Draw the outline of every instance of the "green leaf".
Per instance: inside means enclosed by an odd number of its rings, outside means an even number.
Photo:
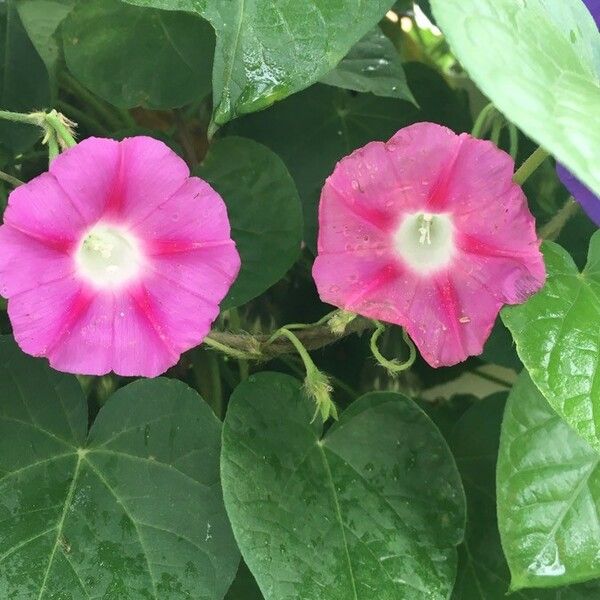
[[[215,113],[213,118],[216,125],[221,125],[237,116],[263,109],[277,101],[309,86],[333,68],[359,39],[381,19],[392,4],[392,0],[370,0],[364,3],[353,0],[306,0],[302,2],[274,2],[270,0],[231,0],[227,2],[220,0],[125,0],[131,4],[171,10],[185,10],[202,16],[212,23],[217,35],[213,80]]]
[[[52,372],[43,362],[23,355],[8,337],[0,337],[0,598],[113,598],[171,600],[195,598],[221,600],[234,576],[239,556],[223,506],[219,480],[220,424],[200,397],[181,382],[164,379],[137,381],[116,392],[101,410],[86,440],[88,406],[75,377]]]
[[[410,399],[395,393],[369,393],[353,403],[323,438],[321,423],[311,421],[315,404],[304,395],[300,383],[287,375],[265,372],[251,377],[234,391],[224,424],[221,466],[225,503],[239,546],[266,599],[299,598],[410,600],[447,598],[454,582],[457,546],[464,532],[464,497],[456,467],[445,441],[426,415]]]
[[[593,19],[581,0],[563,0],[559,2],[540,0],[464,0],[457,2],[430,0],[434,14],[458,59],[481,89],[508,118],[562,162],[595,192],[600,195],[600,170],[597,165],[600,154],[600,128],[597,124],[600,111],[600,35]]]
[[[453,593],[452,600],[506,600],[510,582],[510,573],[502,550],[496,516],[496,493],[495,476],[501,425],[505,406],[506,394],[496,394],[474,404],[454,426],[449,439],[464,484],[467,500],[467,528],[464,542],[459,548],[459,561],[457,579]],[[600,593],[600,581],[573,586],[542,590],[518,590],[509,597],[517,600],[595,600]]]
[[[330,85],[359,92],[370,92],[376,95],[401,99],[415,102],[407,83],[400,56],[390,39],[385,35],[379,27],[375,27],[360,40],[340,62],[336,68],[321,78],[321,82]]]
[[[232,228],[232,235],[242,259],[242,267],[239,275],[221,308],[230,308],[244,304],[262,293],[283,277],[299,256],[302,238],[302,210],[294,182],[281,159],[266,147],[251,140],[235,137],[226,137],[218,140],[212,144],[198,174],[209,182],[225,200]]]
[[[533,380],[558,414],[595,448],[600,452],[600,366],[598,362],[600,345],[600,231],[591,238],[587,267],[580,273],[567,251],[556,244],[548,242],[543,245],[543,249],[547,272],[547,280],[544,288],[522,305],[505,307],[501,313],[502,319],[511,332],[516,343],[518,354]]]
[[[507,394],[498,393],[477,402],[456,423],[450,435],[449,442],[454,454],[464,485],[467,501],[467,528],[464,542],[459,548],[459,564],[456,584],[453,593],[453,600],[504,600],[509,586],[509,573],[501,550],[500,539],[496,524],[495,475],[501,423]]]
[[[513,590],[528,587],[552,587],[589,580],[600,576],[600,555],[597,550],[600,537],[600,455],[572,431],[556,414],[524,372],[510,394],[502,428],[497,475],[498,495],[498,517],[502,543],[511,570]]]
[[[45,66],[28,37],[17,12],[15,0],[7,0],[0,4],[0,109],[20,112],[27,112],[47,107],[50,102],[50,88],[48,75]],[[34,144],[41,136],[41,130],[33,126],[0,121],[0,143],[14,153],[22,152]]]
[[[214,50],[214,32],[206,21],[189,14],[133,7],[116,0],[89,0],[77,5],[64,22],[62,29],[65,57],[69,70],[85,85],[95,93],[117,106],[127,108],[142,106],[158,109],[174,108],[202,98],[211,90],[211,68]]]
[[[447,84],[438,72],[422,64],[407,63],[405,67],[408,83],[421,109],[411,103],[394,99],[377,97],[371,94],[354,94],[327,86],[317,85],[288,99],[265,112],[246,117],[231,125],[235,132],[254,139],[270,147],[284,160],[295,180],[303,203],[305,222],[305,240],[311,248],[316,249],[317,211],[318,199],[326,177],[331,173],[337,161],[357,148],[373,140],[387,140],[400,128],[419,121],[431,121],[446,125],[458,131],[468,130],[471,126],[466,104]]]
[[[44,62],[51,77],[54,75],[60,51],[55,35],[59,25],[66,17],[75,4],[75,0],[18,0],[17,9],[22,22],[36,50]]]

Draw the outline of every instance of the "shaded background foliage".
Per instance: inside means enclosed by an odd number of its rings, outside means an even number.
[[[510,587],[516,598],[585,600],[600,596],[597,519],[600,507],[598,362],[600,321],[596,235],[583,276],[594,225],[577,209],[555,239],[544,247],[550,283],[534,300],[503,312],[482,355],[450,369],[433,370],[421,360],[399,378],[392,378],[372,360],[367,336],[349,336],[312,354],[317,365],[331,376],[342,420],[324,430],[301,391],[302,363],[291,353],[255,365],[232,360],[201,346],[189,352],[160,380],[137,382],[114,376],[95,378],[60,375],[15,348],[3,303],[0,316],[0,470],[0,598],[189,598],[242,600],[296,598],[410,598],[501,599]],[[0,108],[22,111],[55,106],[78,124],[79,137],[149,134],[165,141],[224,196],[243,263],[241,275],[225,301],[215,329],[235,332],[266,333],[285,323],[313,323],[329,310],[319,301],[310,273],[315,249],[318,196],[324,181],[339,159],[372,139],[384,140],[411,122],[430,121],[468,132],[490,98],[498,109],[483,132],[522,162],[541,143],[598,192],[600,41],[581,0],[560,2],[488,0],[398,2],[335,0],[280,3],[206,0],[8,0],[0,4]],[[45,170],[48,158],[35,128],[0,123],[0,169],[25,181]],[[525,191],[540,228],[552,220],[568,198],[549,158],[526,183]],[[381,345],[386,355],[402,358],[405,350],[398,328],[389,328]],[[518,126],[515,149],[508,122]],[[3,205],[10,186],[1,182]]]

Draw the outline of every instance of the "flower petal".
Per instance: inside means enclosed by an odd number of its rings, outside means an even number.
[[[58,155],[51,163],[49,171],[56,179],[61,188],[81,215],[88,226],[99,220],[106,208],[117,182],[120,165],[121,155],[119,142],[111,139],[99,138],[91,138],[84,139],[74,147],[67,150]]]
[[[226,206],[220,196],[202,178],[190,177],[171,197],[162,204],[156,206],[150,214],[132,228],[132,232],[142,239],[150,254],[160,254],[185,251],[207,246],[222,244],[231,245],[230,228]]]
[[[152,258],[151,268],[157,274],[201,295],[215,304],[219,304],[229,290],[239,271],[240,265],[240,258],[234,245],[221,245],[219,246],[201,248],[197,250],[157,255]]]
[[[67,250],[78,240],[86,225],[84,217],[70,200],[58,183],[54,176],[49,173],[43,173],[12,191],[8,199],[8,205],[4,214],[4,223],[28,235],[44,242],[58,249]]]
[[[120,220],[132,227],[165,202],[184,184],[189,176],[189,170],[185,162],[163,142],[146,136],[137,136],[120,141],[121,159],[118,182],[106,210],[106,217]]]
[[[20,232],[8,225],[2,225],[0,229],[0,295],[8,298],[16,294],[36,288],[71,275],[75,272],[71,256]]]
[[[71,326],[87,308],[91,297],[85,293],[81,284],[73,278],[67,277],[20,293],[10,298],[8,302],[8,314],[12,325],[14,337],[23,351],[34,356],[47,356],[52,350],[68,333]]]

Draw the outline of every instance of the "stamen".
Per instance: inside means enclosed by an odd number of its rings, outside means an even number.
[[[139,275],[143,261],[138,242],[130,232],[120,227],[110,224],[98,223],[84,235],[75,257],[81,275],[97,287],[106,288],[118,287],[135,278]]]
[[[427,245],[431,245],[431,225],[433,218],[433,214],[425,213],[420,216],[421,225],[418,230],[420,234],[419,243],[424,245],[426,241]]]

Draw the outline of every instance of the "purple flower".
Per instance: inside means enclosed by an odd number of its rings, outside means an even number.
[[[561,164],[557,164],[556,168],[559,179],[596,225],[600,226],[600,198],[597,196]]]
[[[596,25],[600,27],[600,0],[583,0],[585,4],[595,21]]]
[[[600,226],[600,197],[597,196],[561,164],[557,164],[557,173],[560,180],[570,193],[581,206],[590,218],[596,225]],[[600,0],[583,0],[585,4],[595,21],[596,25],[600,27]]]

